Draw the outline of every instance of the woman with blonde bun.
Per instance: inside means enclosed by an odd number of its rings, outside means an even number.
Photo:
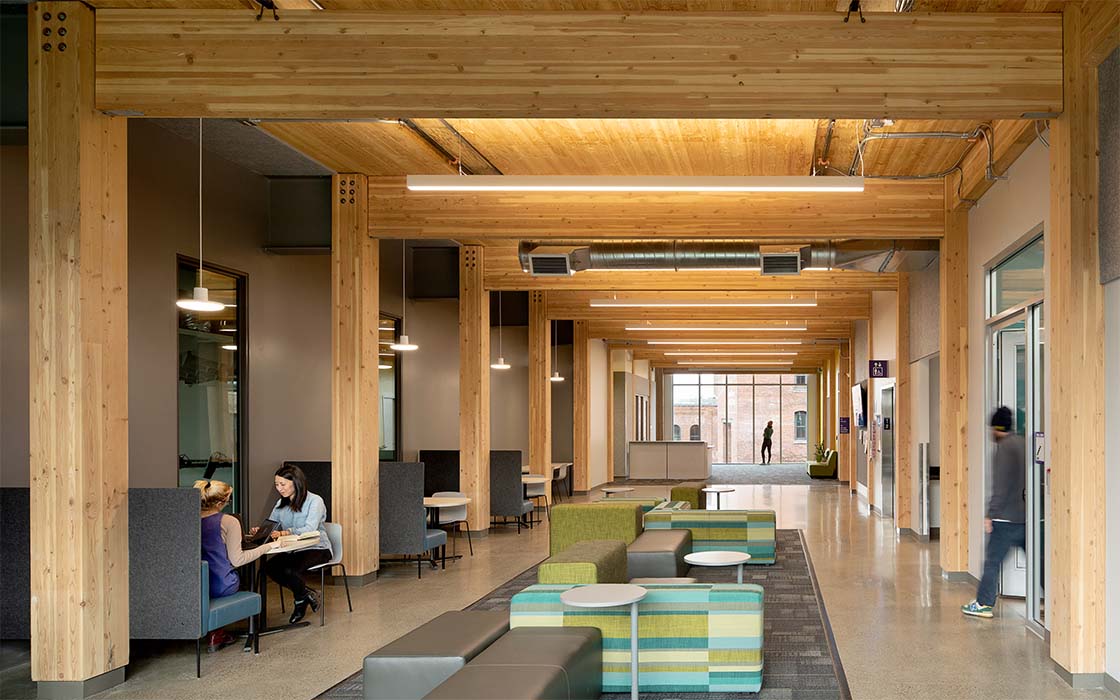
[[[218,598],[231,595],[239,590],[240,584],[237,568],[254,561],[262,556],[268,548],[260,547],[249,550],[243,550],[243,536],[241,524],[236,517],[221,512],[231,499],[232,489],[228,484],[215,480],[198,480],[193,486],[201,492],[201,556],[209,565],[210,598]],[[237,640],[222,628],[209,633],[208,650],[212,653]]]

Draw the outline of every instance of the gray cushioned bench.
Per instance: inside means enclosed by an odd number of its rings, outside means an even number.
[[[364,700],[419,700],[450,677],[509,630],[509,611],[451,611],[443,614],[366,657],[363,668]]]
[[[495,698],[506,700],[599,700],[602,690],[602,637],[599,629],[590,627],[524,627],[515,629],[504,635],[428,695],[428,700],[491,700]]]
[[[684,577],[689,567],[684,560],[685,555],[692,552],[692,535],[690,530],[683,529],[645,530],[627,547],[627,563],[628,575],[632,578],[661,578]]]

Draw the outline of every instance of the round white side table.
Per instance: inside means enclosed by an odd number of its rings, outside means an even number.
[[[640,586],[628,584],[593,584],[570,589],[561,594],[561,601],[566,605],[583,608],[600,608],[630,605],[631,623],[631,700],[638,700],[639,672],[638,602],[644,598],[648,590]]]
[[[715,493],[716,499],[716,510],[721,510],[721,493],[729,493],[735,491],[734,487],[728,486],[709,486],[701,489],[701,491],[707,494]]]
[[[617,494],[633,492],[635,489],[632,487],[605,487],[600,490],[605,494],[605,498],[610,498],[612,494]]]
[[[705,551],[686,554],[684,560],[691,565],[715,567],[724,566],[737,566],[737,580],[738,584],[743,584],[743,565],[751,558],[750,554],[731,551]]]

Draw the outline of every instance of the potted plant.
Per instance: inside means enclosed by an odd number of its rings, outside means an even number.
[[[815,462],[820,463],[826,462],[827,450],[823,442],[818,442],[815,447]]]

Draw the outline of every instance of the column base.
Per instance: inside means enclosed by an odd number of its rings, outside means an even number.
[[[1102,673],[1073,673],[1067,670],[1059,664],[1052,660],[1052,664],[1055,671],[1068,685],[1075,689],[1090,689],[1106,687],[1105,682],[1106,674]],[[1115,681],[1113,680],[1113,688],[1115,688]]]
[[[490,528],[479,530],[470,530],[472,538],[484,538],[488,537],[490,533]]]
[[[42,700],[80,700],[101,692],[124,682],[125,678],[125,667],[121,667],[88,679],[77,681],[37,681],[37,699]]]

